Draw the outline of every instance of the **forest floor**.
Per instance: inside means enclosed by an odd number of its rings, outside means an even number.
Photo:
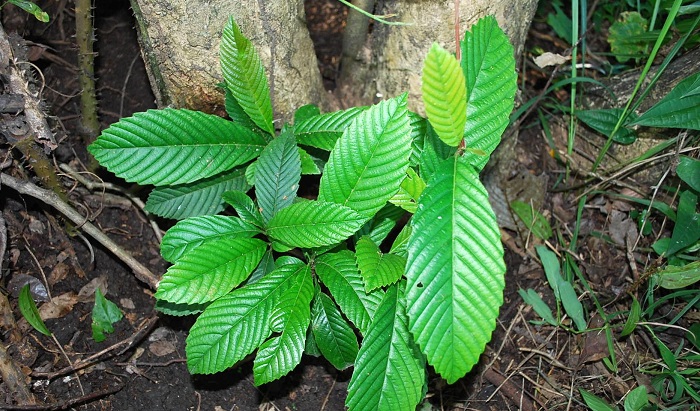
[[[155,312],[152,291],[134,277],[132,271],[104,248],[85,236],[68,236],[65,222],[52,207],[4,186],[0,192],[0,207],[7,231],[6,254],[2,256],[2,283],[10,302],[2,305],[2,339],[39,405],[18,407],[16,393],[0,384],[0,409],[164,410],[343,410],[350,371],[339,372],[319,359],[307,357],[293,373],[278,381],[256,388],[249,361],[217,375],[189,375],[185,362],[185,338],[194,318],[172,318]],[[518,289],[535,288],[552,307],[553,297],[541,266],[533,258],[533,244],[524,233],[503,229],[507,264],[505,300],[494,336],[477,368],[453,385],[447,385],[438,376],[430,375],[427,410],[585,410],[576,391],[582,387],[616,401],[648,377],[637,372],[637,367],[653,350],[653,344],[644,340],[621,341],[615,346],[621,370],[613,374],[599,361],[609,353],[605,338],[595,332],[578,334],[532,321],[539,319],[518,294]],[[51,2],[45,9],[52,18],[49,24],[38,23],[25,13],[4,7],[2,27],[28,41],[27,60],[33,65],[57,143],[52,155],[53,165],[64,164],[92,181],[99,181],[83,171],[88,161],[85,145],[79,134],[79,91],[71,0]],[[98,57],[95,65],[102,127],[134,113],[156,107],[139,50],[129,1],[97,1],[95,12]],[[160,256],[158,236],[141,209],[123,197],[106,193],[100,188],[87,189],[71,172],[56,168],[73,204],[108,236],[156,274],[168,268]],[[582,245],[575,256],[597,297],[610,303],[634,281],[624,244],[601,240],[605,236],[617,238],[629,228],[630,221],[614,213],[623,206],[602,197],[584,211],[579,237]],[[515,169],[525,170],[544,194],[541,210],[563,231],[571,230],[576,217],[576,192],[549,191],[562,168],[553,158],[539,128],[521,127]],[[327,87],[331,88],[338,63],[344,10],[337,1],[307,0],[307,11]],[[104,342],[96,343],[91,337],[92,294],[98,285],[126,316]],[[29,275],[46,296],[40,307],[55,340],[33,330],[20,315],[16,296]],[[4,143],[0,147],[0,170],[21,180],[36,181],[30,170],[32,161]],[[536,96],[548,78],[538,71],[521,83],[529,88],[522,93]],[[117,184],[144,200],[148,193],[118,180],[102,170],[98,178]],[[544,28],[535,24],[533,40],[550,48],[558,48]],[[166,230],[173,222],[156,219],[160,229]],[[520,73],[529,76],[527,66]],[[12,119],[6,112],[2,121]]]

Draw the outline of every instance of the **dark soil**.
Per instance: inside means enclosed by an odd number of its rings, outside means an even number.
[[[184,342],[194,318],[167,317],[154,311],[154,299],[147,286],[135,279],[132,271],[97,243],[81,236],[67,236],[66,223],[52,208],[2,187],[0,209],[7,225],[8,243],[2,266],[2,281],[8,292],[16,325],[2,320],[2,340],[22,370],[42,409],[53,407],[92,410],[343,410],[350,371],[338,372],[325,362],[307,356],[293,373],[275,383],[254,387],[250,361],[220,374],[190,376],[185,365]],[[448,387],[439,377],[431,376],[428,396],[432,406],[442,410],[582,409],[580,403],[565,399],[572,387],[595,389],[602,379],[611,397],[620,399],[631,386],[613,378],[595,362],[581,359],[582,348],[592,345],[557,329],[530,324],[535,316],[518,295],[518,288],[535,288],[550,299],[540,265],[528,263],[526,252],[512,244],[507,252],[508,273],[504,304],[493,339],[479,365],[465,378]],[[55,154],[56,162],[69,164],[78,171],[88,162],[85,145],[79,135],[79,106],[72,1],[64,0],[41,4],[52,18],[48,26],[11,7],[3,8],[4,30],[17,33],[29,42],[29,61],[34,64],[44,100],[60,144]],[[95,9],[98,57],[96,63],[101,122],[104,128],[121,118],[155,106],[137,42],[132,15],[126,0],[96,1]],[[156,274],[167,268],[159,253],[159,242],[141,210],[128,201],[107,201],[100,190],[90,191],[65,174],[61,177],[73,203],[108,235]],[[334,88],[345,9],[333,0],[306,0],[308,19],[327,89]],[[52,297],[66,295],[71,304],[56,318],[45,321],[56,341],[31,329],[21,317],[16,304],[18,288],[12,278],[47,276]],[[630,281],[624,253],[589,236],[585,268],[592,286],[598,292],[622,288]],[[101,279],[107,298],[115,302],[126,315],[104,342],[96,343],[91,337],[92,300],[73,296],[95,279]],[[537,130],[523,130],[520,149],[521,166],[535,174],[552,173],[557,168]],[[26,179],[29,160],[3,144],[0,150],[2,170]],[[572,218],[574,198],[560,194],[548,196],[559,218]],[[593,226],[606,226],[606,220],[587,210],[583,235],[590,233]],[[0,406],[13,404],[16,399],[3,383],[0,387]],[[103,171],[98,178],[124,185]],[[147,191],[126,187],[145,200]],[[158,221],[162,230],[172,222]],[[85,365],[76,372],[72,365]]]

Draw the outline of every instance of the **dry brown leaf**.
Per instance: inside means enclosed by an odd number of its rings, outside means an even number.
[[[121,298],[119,301],[122,308],[125,309],[134,310],[136,307],[132,299],[128,298]]]
[[[172,342],[165,340],[161,340],[153,342],[149,345],[149,351],[155,355],[159,357],[165,356],[170,354],[176,351],[176,347]]]
[[[605,331],[602,329],[586,333],[583,343],[583,348],[579,358],[579,365],[585,363],[596,362],[608,356],[609,354]],[[603,328],[604,323],[600,317],[596,315],[591,320],[590,328],[594,329]]]
[[[102,275],[87,283],[87,284],[80,289],[78,296],[80,302],[88,302],[94,300],[95,290],[99,287],[103,295],[106,295],[108,290],[107,283],[108,285],[108,280],[106,275]]]
[[[55,297],[50,301],[42,304],[39,310],[40,317],[44,320],[60,318],[70,313],[73,307],[78,301],[78,295],[71,291]]]
[[[58,262],[54,267],[48,277],[48,283],[52,286],[61,281],[65,279],[70,270],[69,266],[63,262]]]

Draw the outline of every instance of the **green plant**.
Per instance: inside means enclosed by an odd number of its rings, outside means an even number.
[[[125,180],[156,185],[146,208],[162,216],[181,219],[163,238],[160,252],[172,264],[160,281],[156,295],[158,309],[173,315],[200,314],[187,339],[187,363],[191,373],[215,373],[233,366],[257,349],[253,370],[256,385],[283,377],[300,362],[302,354],[322,355],[339,370],[354,365],[347,402],[349,409],[414,409],[426,392],[426,361],[451,384],[468,372],[478,360],[491,336],[502,299],[505,266],[497,223],[478,175],[499,141],[514,103],[515,81],[513,50],[494,18],[488,16],[475,25],[461,43],[462,62],[436,44],[429,52],[423,71],[423,97],[429,121],[408,110],[406,94],[372,105],[322,115],[315,106],[303,106],[295,113],[293,125],[285,124],[276,136],[265,71],[253,47],[231,18],[224,29],[220,51],[227,111],[233,121],[198,112],[173,109],[152,110],[123,119],[106,130],[88,149],[100,163]],[[320,174],[318,193],[302,199],[297,193],[304,174]],[[409,221],[394,238],[389,235],[406,213],[415,213]],[[228,204],[237,216],[215,215]],[[246,194],[254,186],[254,199]]]
[[[98,287],[95,291],[95,303],[92,313],[92,323],[93,339],[97,342],[102,342],[106,338],[104,334],[114,332],[113,324],[122,319],[123,315],[116,304],[106,299]],[[30,289],[30,285],[28,284],[21,289],[18,299],[18,305],[22,314],[25,319],[34,329],[43,334],[50,337],[55,338],[42,319],[33,299]]]
[[[7,4],[12,4],[22,9],[28,13],[31,14],[38,20],[45,23],[49,22],[49,15],[45,12],[38,6],[34,2],[26,0],[8,0],[0,6],[0,8],[5,6]]]
[[[645,386],[640,386],[629,392],[626,396],[624,402],[624,411],[643,411],[649,404],[648,395]],[[610,405],[602,399],[583,389],[579,389],[580,392],[587,406],[593,411],[615,411],[619,409]]]

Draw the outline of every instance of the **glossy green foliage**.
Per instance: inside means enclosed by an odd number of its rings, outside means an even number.
[[[622,108],[613,108],[611,109],[577,110],[576,113],[577,118],[596,131],[608,137],[614,130],[619,119],[623,112]],[[620,144],[630,144],[637,140],[637,134],[632,130],[625,128],[620,128],[612,137],[613,141]],[[636,114],[631,114],[629,118],[632,120],[636,119]]]
[[[408,243],[408,260],[405,275],[407,279],[406,293],[409,328],[431,365],[450,383],[465,375],[477,362],[491,336],[503,297],[505,265],[496,218],[488,202],[486,190],[479,181],[477,172],[463,156],[446,160],[436,171],[420,199],[418,209],[412,220],[413,231]]]
[[[392,254],[383,254],[375,243],[368,237],[362,237],[356,244],[356,253],[357,263],[364,282],[366,291],[369,292],[376,289],[390,285],[398,281],[404,273],[405,269],[406,261],[405,257]]]
[[[387,291],[377,310],[373,321],[365,337],[363,345],[358,353],[353,374],[348,387],[349,394],[346,403],[350,410],[414,410],[422,398],[426,376],[424,355],[419,351],[407,327],[406,302],[403,293],[404,284],[393,284]]]
[[[682,81],[660,101],[641,115],[636,120],[631,122],[632,125],[637,125],[655,127],[678,128],[686,128],[694,130],[700,130],[700,91],[700,73],[695,73]]]
[[[288,132],[281,135],[268,144],[256,162],[255,175],[255,190],[259,208],[264,220],[268,222],[279,210],[292,204],[295,198],[301,176],[301,161],[298,149],[293,134]]]
[[[381,209],[398,190],[409,163],[411,151],[410,132],[407,105],[407,96],[405,95],[382,102],[359,114],[336,143],[324,170],[319,189],[319,201],[332,202],[344,205],[353,209],[368,219]]]
[[[457,147],[462,140],[464,128],[467,119],[466,106],[466,90],[464,76],[455,57],[436,43],[434,43],[425,59],[422,77],[422,84],[423,100],[428,118],[441,140],[450,146]]]
[[[319,292],[314,301],[312,313],[312,330],[317,347],[324,357],[335,367],[340,370],[345,369],[353,365],[359,349],[357,339],[353,330],[343,317],[337,306],[326,294]]]
[[[166,185],[185,184],[215,175],[251,160],[258,156],[265,145],[265,140],[258,134],[216,116],[188,110],[167,108],[160,110],[152,110],[122,119],[105,130],[88,149],[103,166],[125,180],[141,184]]]
[[[170,315],[200,314],[187,339],[187,365],[192,373],[214,373],[228,369],[253,353],[254,384],[264,384],[286,375],[300,363],[303,353],[322,357],[339,370],[355,365],[347,402],[349,409],[414,410],[426,393],[426,360],[451,383],[466,374],[477,361],[491,335],[502,299],[504,263],[498,228],[479,174],[489,154],[497,145],[511,109],[515,83],[512,49],[493,19],[486,19],[464,38],[462,62],[436,46],[430,51],[423,71],[429,120],[408,111],[406,94],[369,106],[322,114],[316,106],[303,106],[294,114],[294,125],[283,124],[278,134],[273,126],[267,84],[258,55],[232,19],[224,29],[221,50],[226,109],[232,121],[192,111],[168,109],[137,114],[112,126],[89,148],[103,165],[128,180],[158,185],[149,199],[148,210],[169,218],[181,219],[164,236],[160,253],[172,264],[158,285],[156,308]],[[297,196],[304,174],[321,174],[317,195]]]
[[[157,187],[150,193],[146,205],[145,210],[162,217],[179,220],[190,217],[216,214],[224,209],[223,193],[233,190],[247,190],[251,187],[247,183],[242,169],[237,168],[213,177],[203,179],[192,183],[162,187]]]
[[[484,152],[485,156],[466,151],[465,156],[477,170],[481,170],[500,141],[501,136],[509,122],[509,117],[514,105],[514,97],[517,89],[514,54],[513,48],[504,32],[499,28],[496,19],[492,16],[485,16],[466,33],[461,45],[462,55],[461,64],[466,82],[467,96],[467,121],[464,132],[466,147]]]
[[[220,46],[221,67],[226,86],[234,100],[242,110],[260,129],[273,135],[275,131],[272,121],[272,108],[267,80],[264,68],[253,45],[241,32],[234,19],[230,18],[224,29]]]

